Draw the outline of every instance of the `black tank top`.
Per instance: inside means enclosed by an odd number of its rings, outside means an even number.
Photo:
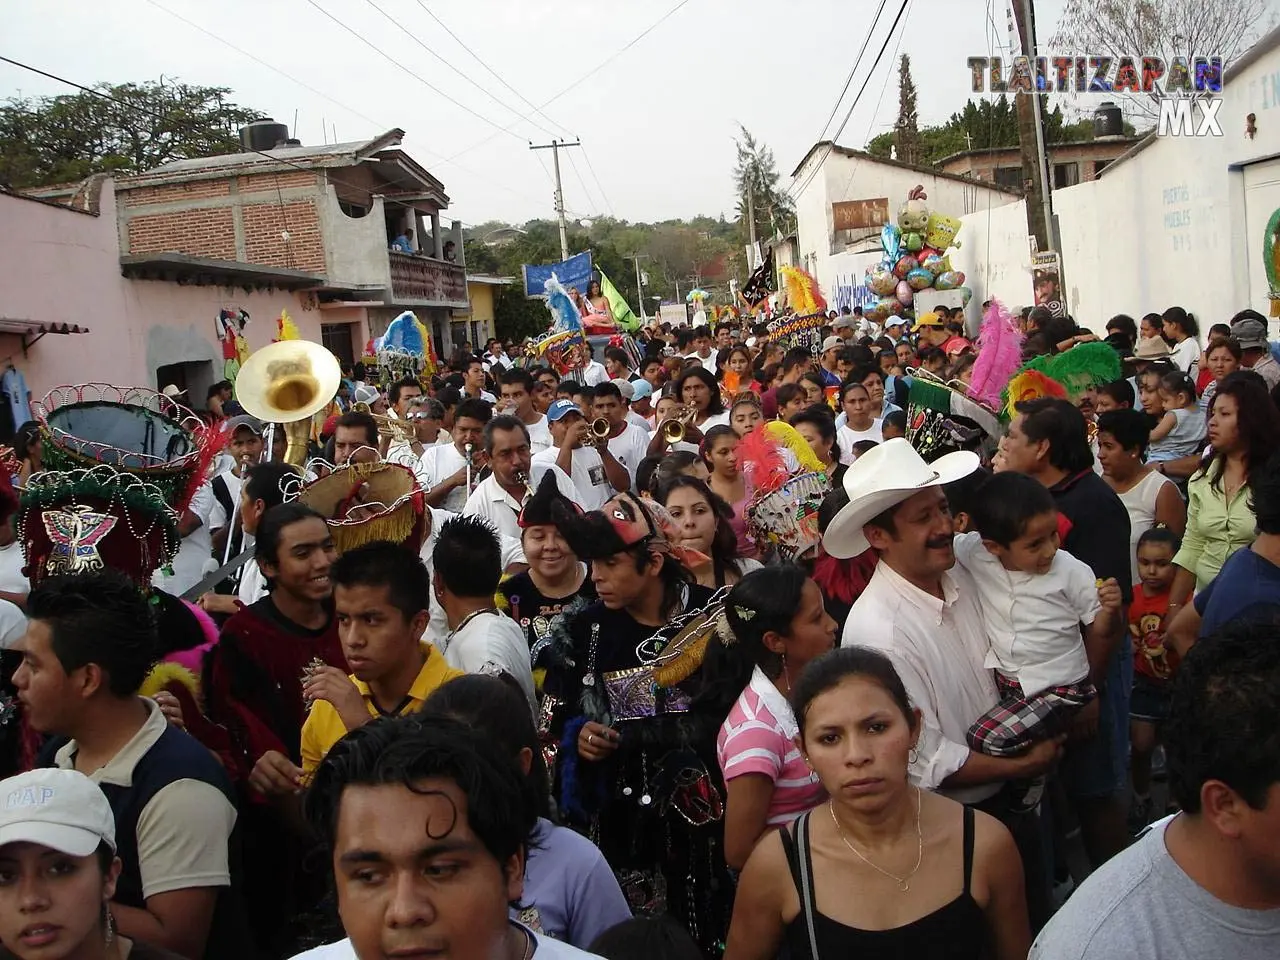
[[[786,928],[786,942],[792,960],[831,960],[848,957],[874,957],[880,960],[975,960],[982,956],[986,940],[986,926],[983,912],[970,893],[974,838],[974,811],[965,806],[963,817],[963,891],[956,899],[927,915],[905,925],[885,930],[864,930],[844,925],[818,912],[809,841],[809,813],[805,814],[795,822],[795,836],[788,827],[779,832],[800,899],[801,911]]]

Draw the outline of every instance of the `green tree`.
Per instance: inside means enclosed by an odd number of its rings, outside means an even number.
[[[737,207],[740,240],[747,243],[751,235],[748,219],[749,193],[754,207],[755,232],[758,239],[766,239],[776,234],[786,235],[795,230],[795,216],[793,200],[779,186],[780,177],[772,149],[757,141],[744,125],[738,124],[742,135],[735,139],[737,159],[733,174],[735,188],[738,196]]]
[[[896,149],[897,159],[903,162],[915,164],[922,162],[922,150],[918,125],[917,93],[910,69],[910,57],[905,53],[900,57],[899,76],[899,109],[893,132]]]
[[[260,112],[229,102],[230,88],[200,86],[171,81],[115,85],[101,83],[94,88],[112,99],[85,92],[44,98],[12,98],[0,105],[0,180],[18,188],[78,180],[99,172],[136,174],[172,160],[240,152],[237,134],[240,126],[264,117]]]

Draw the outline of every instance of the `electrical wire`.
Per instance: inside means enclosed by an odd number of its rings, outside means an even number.
[[[380,130],[388,130],[396,126],[372,118],[344,104],[307,83],[298,79],[274,64],[256,56],[204,27],[176,13],[155,0],[146,0],[150,4],[198,31],[322,98],[352,113]],[[512,195],[531,202],[532,196],[459,163],[453,158],[445,156],[424,147],[421,154],[450,165],[460,172],[492,185]],[[54,78],[74,86],[78,85],[61,78]],[[227,138],[226,142],[232,142],[233,138]]]
[[[541,104],[537,109],[541,111],[596,74],[643,39],[690,2],[690,0],[681,0],[657,20],[621,48],[615,52]],[[491,134],[486,138],[475,143],[452,155],[449,159],[455,159],[486,144],[495,138],[498,134]],[[501,132],[510,132],[509,128],[504,128]]]
[[[171,123],[171,119],[137,104],[126,101],[99,90],[0,54],[0,61],[26,71],[118,105],[126,109],[153,119]],[[314,168],[244,145],[237,137],[218,135],[210,136],[208,131],[190,124],[170,124],[179,129],[237,147],[237,152],[257,154],[272,162],[301,171],[314,174]],[[367,184],[361,184],[346,180],[330,171],[326,171],[326,177],[329,182],[350,187],[355,190],[363,191],[367,189]],[[494,185],[528,201],[540,204],[544,202],[491,179]],[[454,167],[481,179],[488,179],[483,175],[454,163]]]
[[[389,14],[373,0],[364,0],[384,18],[413,41],[427,53],[481,92],[504,110],[516,116],[518,120],[528,122],[540,131],[550,136],[555,135],[544,126],[531,118],[521,116],[520,111],[513,108],[498,98],[488,90],[441,56],[401,22]]]
[[[867,75],[845,114],[840,126],[831,137],[826,152],[821,161],[813,165],[813,169],[803,185],[791,192],[793,198],[798,197],[809,185],[822,167],[848,123],[871,78],[886,52],[888,45],[904,15],[911,0],[903,0],[896,16]]]
[[[501,84],[538,115],[542,116],[547,122],[557,127],[570,137],[574,136],[573,132],[555,121],[538,107],[524,96],[483,59],[421,0],[415,0],[418,6],[433,20],[467,53],[481,66]],[[550,135],[555,136],[543,128],[539,128]]]
[[[570,166],[583,191],[584,196],[588,204],[599,211],[603,207],[597,204],[580,172],[573,157],[573,151],[566,151],[566,155],[569,161]]]
[[[488,125],[493,127],[500,133],[507,134],[517,139],[523,139],[513,132],[514,123],[508,127],[504,127],[451,96],[388,54],[378,46],[324,8],[315,0],[305,0],[308,4],[388,62],[416,80],[445,100]]]
[[[596,185],[599,193],[609,211],[610,215],[616,217],[616,213],[613,204],[607,195],[599,178],[596,174],[595,170],[585,146],[583,146],[582,152],[590,174]]]
[[[824,139],[825,133],[836,115],[842,102],[850,87],[858,66],[867,48],[868,44],[888,0],[881,0],[868,31],[864,37],[862,45],[845,80],[843,87],[834,104],[832,110],[815,141],[820,142]]]

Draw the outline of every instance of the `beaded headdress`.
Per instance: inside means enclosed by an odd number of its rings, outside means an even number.
[[[416,552],[420,549],[424,535],[425,494],[413,471],[399,463],[373,462],[342,466],[300,488],[294,494],[286,493],[286,499],[296,499],[324,516],[339,554],[374,541],[386,541],[403,545]]]

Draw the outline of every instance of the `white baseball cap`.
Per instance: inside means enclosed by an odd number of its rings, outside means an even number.
[[[43,767],[0,781],[0,847],[15,842],[35,843],[74,857],[90,856],[103,841],[116,851],[114,814],[102,790],[86,776],[76,771]]]

